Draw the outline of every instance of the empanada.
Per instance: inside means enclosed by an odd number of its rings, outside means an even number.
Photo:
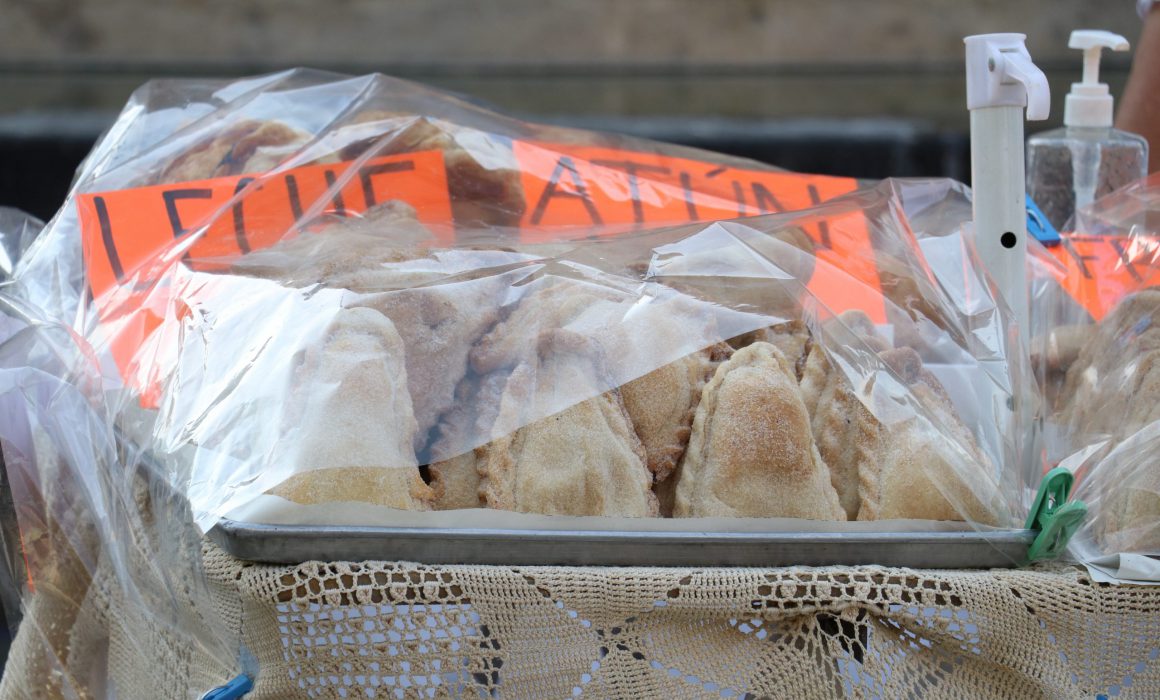
[[[368,308],[339,309],[322,342],[306,349],[297,373],[285,422],[288,433],[294,437],[292,477],[271,490],[272,494],[303,504],[353,500],[411,510],[429,509],[432,495],[420,477],[413,445],[417,426],[412,410],[403,358],[402,340],[389,319]]]
[[[174,183],[241,174],[260,173],[271,169],[284,161],[310,140],[310,135],[278,121],[244,120],[203,140],[172,160],[158,178],[157,183]]]
[[[860,488],[860,476],[876,458],[874,453],[879,448],[879,423],[855,395],[847,378],[833,369],[821,346],[813,345],[807,355],[800,384],[804,403],[811,414],[811,429],[820,455],[829,469],[831,481],[849,521],[857,519],[861,505]]]
[[[810,418],[802,401],[794,373],[781,352],[769,343],[757,342],[736,352],[730,360],[722,364],[705,388],[694,419],[693,432],[676,487],[675,517],[790,517],[829,520],[847,519],[831,482],[828,470],[819,455],[810,431]]]
[[[879,426],[876,449],[860,455],[859,474],[861,504],[858,520],[908,519],[965,520],[990,525],[1000,525],[1002,506],[991,464],[957,414],[941,384],[923,367],[921,358],[909,347],[879,353],[881,357],[907,386],[928,413]]]
[[[504,393],[496,430],[503,432],[502,426],[521,426],[487,445],[481,465],[481,491],[489,508],[546,514],[650,517],[658,515],[658,503],[651,489],[652,477],[647,468],[645,450],[635,432],[618,390],[614,389],[573,404],[556,413],[527,422],[527,418],[545,413],[546,409],[592,393],[603,384],[600,352],[589,339],[564,331],[549,331],[538,345],[538,364],[523,364],[512,373]]]
[[[441,510],[485,507],[485,503],[480,493],[479,460],[486,458],[486,450],[479,446],[489,441],[508,376],[508,372],[500,370],[481,378],[470,376],[461,381],[456,391],[455,406],[440,419],[439,436],[434,442],[430,452],[432,462],[429,468],[436,509]]]
[[[726,360],[731,351],[724,343],[695,352],[621,386],[620,392],[634,428],[646,451],[648,467],[657,483],[666,480],[675,470],[687,447],[696,406],[700,400],[703,388],[721,361]]]

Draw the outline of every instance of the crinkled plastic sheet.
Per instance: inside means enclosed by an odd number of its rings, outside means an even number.
[[[22,668],[5,674],[5,684],[29,697],[117,697],[115,670],[110,667],[111,644],[119,654],[170,661],[196,659],[205,690],[240,671],[238,641],[230,636],[231,622],[219,619],[201,566],[200,541],[184,498],[175,497],[158,476],[132,460],[119,446],[90,349],[70,329],[7,301],[3,306],[0,352],[0,446],[19,529],[16,542],[5,542],[6,572],[23,595],[23,611],[4,608],[11,626],[20,619]],[[110,595],[125,603],[126,618],[113,621],[99,618]],[[155,645],[165,641],[169,657]]]
[[[1045,398],[1045,463],[1069,466],[1078,478],[1072,495],[1088,504],[1089,516],[1072,541],[1071,555],[1115,580],[1160,581],[1160,565],[1148,556],[1160,555],[1160,485],[1155,457],[1160,446],[1156,398],[1160,375],[1154,366],[1160,357],[1157,324],[1160,320],[1160,244],[1160,180],[1154,175],[1099,200],[1076,214],[1076,234],[1065,234],[1063,246],[1055,256],[1056,267],[1042,276],[1052,282],[1034,309],[1036,316],[1032,356]]]
[[[982,529],[1020,526],[1035,475],[1025,464],[1016,401],[1034,397],[1015,331],[961,227],[970,207],[963,186],[944,180],[889,181],[868,188],[850,180],[799,176],[745,161],[643,141],[523,124],[399,80],[293,71],[239,82],[160,81],[141,89],[84,164],[68,200],[22,261],[10,295],[27,327],[3,345],[13,423],[5,423],[5,460],[22,493],[21,527],[53,542],[49,560],[79,575],[101,569],[160,623],[172,627],[228,670],[240,656],[210,619],[198,572],[198,537],[221,518],[261,498],[301,504],[358,502],[386,509],[485,508],[579,516],[797,517],[808,532],[811,520],[885,519],[954,520]],[[62,673],[69,665],[48,633],[44,638]]]

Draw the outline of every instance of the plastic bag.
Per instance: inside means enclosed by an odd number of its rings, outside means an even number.
[[[1160,525],[1160,497],[1152,458],[1157,446],[1155,404],[1157,380],[1152,366],[1160,356],[1156,325],[1160,320],[1160,293],[1157,289],[1160,254],[1156,214],[1160,203],[1160,181],[1154,175],[1098,200],[1076,214],[1077,232],[1062,234],[1060,245],[1050,250],[1056,264],[1043,279],[1052,279],[1033,308],[1035,335],[1031,355],[1046,401],[1044,436],[1045,467],[1062,463],[1077,474],[1072,496],[1087,503],[1090,515],[1072,541],[1069,552],[1079,561],[1102,570],[1114,580],[1160,580],[1160,569],[1140,555],[1159,555],[1154,530]]]
[[[135,658],[156,672],[151,687],[164,697],[195,697],[240,671],[239,638],[220,612],[202,569],[199,539],[185,499],[170,493],[159,476],[120,449],[89,347],[67,328],[8,301],[2,304],[0,358],[0,447],[19,529],[16,542],[5,542],[12,590],[24,592],[19,640],[10,652],[0,692],[36,697],[116,697],[140,685],[122,659]],[[5,615],[12,624],[19,618],[5,603]]]
[[[162,81],[141,89],[84,164],[67,202],[19,264],[11,299],[58,325],[34,325],[33,346],[6,343],[14,396],[27,397],[27,372],[51,377],[69,410],[47,410],[35,399],[14,405],[44,430],[14,428],[6,450],[31,502],[49,504],[21,516],[21,525],[70,544],[51,558],[141,602],[139,608],[215,661],[205,666],[220,677],[244,665],[228,634],[209,622],[216,602],[200,586],[198,542],[223,517],[374,524],[414,513],[435,525],[452,509],[612,518],[706,529],[696,518],[759,518],[804,531],[820,520],[868,520],[917,530],[948,519],[981,529],[1018,527],[1033,475],[1021,463],[1023,432],[1013,409],[1031,375],[1013,348],[1018,338],[962,232],[964,191],[949,181],[888,182],[859,189],[857,181],[781,172],[755,163],[630,139],[527,125],[401,81],[295,71],[237,82]],[[73,665],[46,636],[58,666]],[[194,583],[164,597],[179,575]]]
[[[1010,332],[973,262],[960,263],[973,287],[953,290],[934,274],[908,225],[894,184],[820,204],[857,187],[853,180],[798,175],[684,149],[514,122],[412,85],[379,77],[351,79],[300,71],[235,83],[165,82],[142,89],[83,167],[72,196],[22,268],[21,291],[31,303],[75,321],[103,365],[116,427],[130,447],[158,461],[172,489],[187,496],[202,529],[264,494],[305,505],[358,500],[377,506],[426,510],[450,489],[469,496],[476,472],[484,504],[503,509],[591,515],[652,516],[662,510],[652,489],[678,472],[689,443],[713,429],[700,395],[737,349],[725,341],[792,325],[795,345],[762,365],[793,388],[792,412],[815,432],[787,462],[811,462],[819,503],[843,491],[843,508],[818,508],[805,515],[831,519],[861,518],[858,462],[903,468],[894,424],[937,466],[907,465],[897,490],[940,493],[926,513],[895,515],[1006,524],[1014,521],[1018,475],[997,466],[1012,463]],[[846,465],[836,488],[823,458],[826,420],[845,420],[856,413],[868,435],[863,455],[831,454]],[[803,405],[807,343],[841,386],[818,385],[833,415]],[[800,213],[664,229],[665,225],[811,207]],[[723,508],[734,515],[791,516],[774,510]],[[564,484],[595,484],[592,498],[562,489]],[[703,444],[706,464],[731,463]],[[775,488],[784,464],[756,486]],[[632,482],[634,499],[608,499]]]
[[[754,163],[631,139],[523,124],[399,80],[294,71],[240,82],[161,81],[140,90],[82,167],[68,200],[20,263],[8,301],[27,328],[2,345],[13,421],[3,427],[6,465],[19,484],[22,533],[48,548],[28,563],[37,602],[54,564],[82,578],[59,602],[89,616],[92,596],[122,596],[140,616],[103,632],[112,649],[132,648],[166,668],[169,650],[185,645],[199,651],[177,673],[189,694],[246,669],[245,657],[200,566],[200,537],[223,518],[318,523],[446,522],[450,511],[576,516],[626,519],[624,527],[727,527],[741,518],[762,518],[759,526],[811,530],[822,520],[875,522],[845,525],[919,530],[947,520],[982,529],[1019,527],[1035,474],[1020,461],[1025,448],[1015,406],[1032,375],[1013,348],[1019,339],[963,232],[966,192],[950,180],[890,181],[861,189],[855,180],[786,173]],[[99,690],[116,684],[116,664],[68,657],[76,642],[44,629],[36,652],[62,683]]]

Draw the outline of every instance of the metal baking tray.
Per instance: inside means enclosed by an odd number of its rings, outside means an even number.
[[[223,520],[209,532],[210,538],[232,556],[262,563],[293,564],[309,561],[349,561],[382,560],[442,564],[618,566],[708,566],[753,567],[847,565],[876,565],[921,568],[1012,568],[1026,564],[1028,550],[1037,532],[1028,529],[986,532],[803,532],[799,533],[595,531],[501,529],[261,525]]]

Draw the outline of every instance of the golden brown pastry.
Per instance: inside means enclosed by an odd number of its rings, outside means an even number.
[[[1125,298],[1093,329],[1089,329],[1088,340],[1069,369],[1062,392],[1060,420],[1080,446],[1088,441],[1082,436],[1097,438],[1108,435],[1126,437],[1160,416],[1160,290],[1148,289]]]
[[[705,388],[695,416],[691,441],[681,468],[674,510],[675,517],[791,517],[828,520],[846,520],[826,467],[819,456],[810,431],[810,418],[802,401],[793,371],[779,350],[769,343],[757,342],[736,352],[730,360],[722,364]]]
[[[260,173],[271,169],[284,161],[311,139],[309,134],[277,121],[246,120],[225,129],[219,133],[203,140],[170,162],[158,178],[158,183],[172,183],[243,174]]]
[[[859,520],[909,519],[966,520],[989,525],[1000,525],[1002,507],[991,464],[959,417],[941,385],[923,366],[920,357],[911,348],[899,348],[879,354],[916,397],[926,413],[924,417],[915,416],[887,425],[879,425],[877,445],[859,464],[861,506],[858,515]]]
[[[303,504],[337,501],[358,501],[411,510],[429,509],[432,495],[421,479],[413,446],[417,427],[412,409],[403,357],[403,342],[391,321],[371,308],[339,309],[322,342],[306,349],[298,371],[284,421],[288,435],[294,438],[292,477],[270,491],[275,495]]]
[[[520,175],[509,145],[485,132],[438,119],[412,114],[379,110],[366,110],[354,116],[350,123],[339,129],[340,140],[343,132],[371,132],[371,136],[361,138],[344,146],[339,154],[340,160],[352,160],[373,149],[375,156],[438,150],[443,156],[453,214],[459,226],[502,227],[518,227],[526,208]]]
[[[875,459],[874,453],[879,447],[879,423],[856,396],[848,379],[840,372],[834,370],[821,347],[815,345],[810,348],[806,359],[800,385],[804,403],[811,414],[811,430],[820,455],[830,471],[831,482],[850,521],[858,519],[861,506],[860,476]]]
[[[547,412],[546,407],[566,404],[602,385],[600,352],[587,339],[564,331],[551,331],[539,342],[537,365],[523,364],[509,377],[495,430],[505,432],[501,426],[522,426],[488,445],[481,466],[481,493],[490,508],[545,514],[650,517],[658,515],[658,503],[651,489],[652,477],[647,468],[645,451],[634,430],[618,390],[610,390],[529,423],[526,418]]]
[[[478,446],[489,441],[505,386],[508,380],[508,373],[500,370],[481,378],[470,376],[461,381],[456,390],[455,405],[440,420],[439,434],[430,451],[432,463],[429,468],[436,509],[441,510],[485,507],[485,503],[480,492],[480,460],[486,457],[486,450]]]
[[[634,428],[646,451],[648,467],[657,483],[668,479],[679,463],[687,447],[696,406],[700,400],[703,388],[721,361],[727,359],[732,350],[723,343],[691,354],[623,385],[620,392]]]

